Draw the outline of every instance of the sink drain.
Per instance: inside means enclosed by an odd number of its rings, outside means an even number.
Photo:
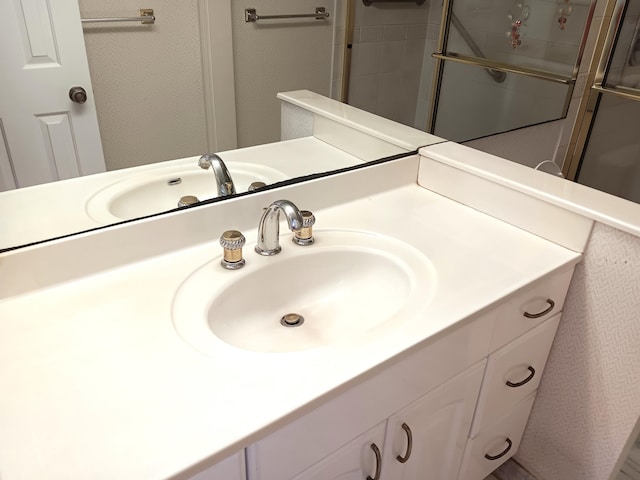
[[[304,316],[294,313],[290,313],[283,316],[280,321],[281,325],[288,327],[296,327],[302,325],[304,322]]]

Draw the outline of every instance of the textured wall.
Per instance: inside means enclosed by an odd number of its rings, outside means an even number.
[[[197,0],[149,0],[142,4],[134,4],[127,0],[79,0],[82,17],[137,16],[138,8],[153,8],[158,20],[154,26],[129,23],[99,24],[87,24],[83,27],[107,169],[111,170],[199,154],[207,150],[199,35]]]
[[[280,140],[280,104],[276,97],[277,92],[307,89],[326,96],[330,95],[333,46],[334,0],[318,0],[314,2],[302,2],[298,0],[254,0],[250,3],[232,1],[232,16],[238,138],[239,147],[273,142]],[[293,13],[311,13],[317,7],[325,7],[331,16],[327,21],[317,21],[313,19],[293,20],[266,20],[255,23],[244,23],[244,9],[250,7],[256,8],[258,14],[267,15]]]
[[[578,265],[567,296],[563,315],[522,444],[516,458],[540,480],[607,480],[640,414],[640,239],[601,224],[596,224],[582,263]]]

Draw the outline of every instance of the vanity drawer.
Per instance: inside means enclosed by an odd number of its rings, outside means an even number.
[[[517,452],[533,405],[536,391],[517,405],[511,412],[489,428],[482,432],[475,438],[468,440],[459,475],[457,480],[481,480],[498,467]]]
[[[482,387],[470,436],[474,438],[482,430],[496,422],[502,415],[537,389],[554,339],[561,315],[557,314],[540,325],[500,349],[489,356]]]
[[[491,344],[490,351],[494,351],[561,311],[573,272],[573,267],[557,273],[550,277],[540,281],[516,295],[499,309]]]

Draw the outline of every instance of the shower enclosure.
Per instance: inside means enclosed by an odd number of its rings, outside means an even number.
[[[636,122],[640,119],[640,0],[618,0],[613,3],[612,19],[606,36],[602,35],[601,55],[588,100],[585,104],[584,114],[572,136],[572,147],[565,161],[565,170],[568,178],[597,189],[635,202],[640,204],[640,139]]]
[[[593,11],[594,2],[590,0],[412,0],[349,0],[346,27],[342,100],[377,114],[455,141],[464,141],[561,118],[566,114]]]
[[[430,124],[431,132],[455,141],[463,141],[561,118],[566,115],[593,12],[594,2],[587,0],[445,0],[443,18],[439,41],[439,51],[433,55],[437,59]]]

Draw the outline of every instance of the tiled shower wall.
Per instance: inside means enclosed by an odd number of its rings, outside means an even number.
[[[411,3],[381,3],[366,7],[361,0],[355,0],[355,21],[350,72],[349,104],[393,120],[425,130],[426,116],[430,99],[433,65],[430,54],[435,51],[442,7],[438,0],[427,1],[422,5]],[[336,30],[332,97],[341,99],[341,79],[344,41],[344,19]]]
[[[589,67],[594,68],[598,61],[592,57],[599,29],[603,22],[609,23],[610,17],[604,17],[607,3],[614,0],[597,0],[581,64],[566,118],[554,122],[556,132],[544,142],[537,143],[537,148],[523,148],[528,142],[532,131],[546,128],[542,126],[534,126],[465,143],[469,146],[526,165],[533,166],[545,160],[553,160],[557,165],[562,166],[568,147],[573,127],[577,119],[578,109],[584,95]]]
[[[558,9],[563,2],[540,0],[525,2],[513,2],[509,0],[489,0],[481,3],[476,0],[456,0],[454,4],[456,15],[487,58],[523,67],[536,68],[568,76],[572,75],[590,8],[590,2],[583,0],[572,1],[573,13],[569,16],[564,30],[560,29]],[[505,81],[499,84],[483,70],[475,67],[446,62],[435,134],[457,141],[462,141],[485,136],[497,131],[506,131],[559,118],[563,115],[566,97],[570,90],[568,86],[515,74],[507,74]],[[474,55],[454,25],[451,29],[449,50],[466,55]],[[512,21],[522,18],[523,24],[519,30],[522,44],[514,49],[510,44],[508,35]],[[549,160],[548,156],[537,161]]]

